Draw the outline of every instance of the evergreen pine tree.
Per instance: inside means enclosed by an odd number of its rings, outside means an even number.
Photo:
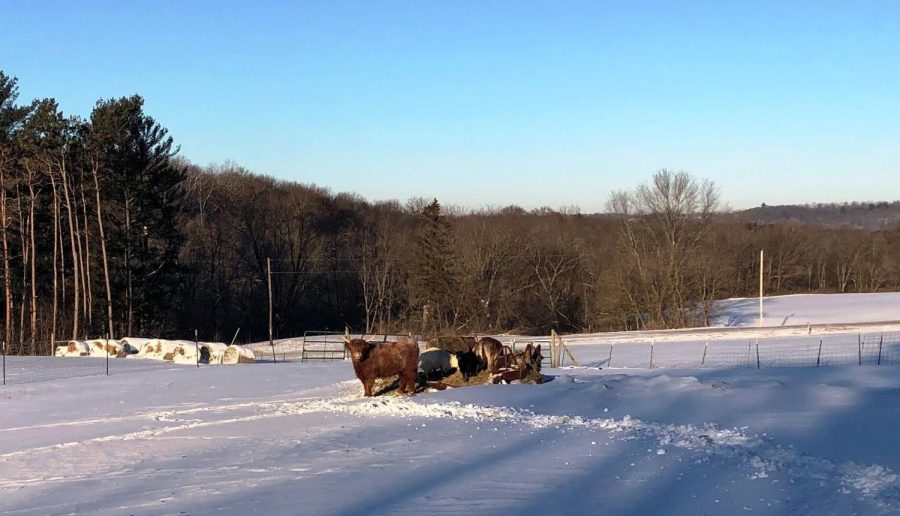
[[[450,226],[442,215],[440,203],[435,199],[418,213],[418,223],[419,229],[417,241],[419,251],[416,272],[413,276],[413,291],[415,302],[422,310],[423,330],[427,332],[438,330],[447,325],[451,318],[450,307],[457,280],[454,267],[452,238]]]
[[[124,299],[125,333],[160,331],[164,323],[166,312],[180,283],[178,257],[183,240],[178,223],[179,210],[184,194],[182,186],[186,172],[184,167],[175,164],[172,159],[178,150],[167,130],[143,112],[143,98],[135,96],[99,101],[91,115],[91,147],[101,153],[102,169],[100,184],[104,199],[108,206],[110,255],[119,258],[124,274],[115,274],[113,292],[124,292]]]

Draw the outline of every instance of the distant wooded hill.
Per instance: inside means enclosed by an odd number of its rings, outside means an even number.
[[[743,220],[761,224],[767,224],[783,222],[792,222],[830,227],[850,227],[860,229],[877,230],[890,228],[900,224],[900,201],[882,202],[823,203],[800,205],[782,205],[770,206],[766,205],[741,211],[734,214]]]

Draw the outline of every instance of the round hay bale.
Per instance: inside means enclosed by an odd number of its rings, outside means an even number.
[[[139,354],[143,348],[145,344],[151,340],[146,338],[125,337],[119,340],[127,354]]]
[[[172,361],[177,363],[192,364],[196,363],[198,360],[199,347],[197,343],[189,341],[169,341],[172,342],[170,351],[173,355]]]
[[[111,356],[116,357],[124,356],[124,352],[120,342],[116,340],[96,339],[89,341],[91,356],[101,357],[105,357],[107,353]]]
[[[200,363],[211,364],[224,364],[224,356],[228,347],[226,344],[217,342],[204,342],[200,344]]]
[[[250,348],[238,345],[229,345],[223,354],[222,361],[221,363],[226,364],[255,363],[255,356],[253,352]]]
[[[85,341],[69,340],[66,346],[67,350],[67,356],[91,356],[91,347],[88,342]]]

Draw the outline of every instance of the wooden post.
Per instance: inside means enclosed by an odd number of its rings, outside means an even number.
[[[559,352],[558,345],[556,339],[557,336],[555,330],[551,330],[550,343],[551,353],[551,367],[553,368],[558,367],[559,361]]]
[[[554,347],[556,358],[556,367],[561,367],[561,363],[562,353],[560,345],[560,340],[558,335],[554,329],[553,333]]]
[[[861,334],[858,334],[858,365],[861,365],[862,360],[861,357],[861,351],[862,347],[861,342]]]
[[[756,348],[757,364],[757,368],[760,369],[761,368],[760,363],[759,344],[758,338],[756,341]]]
[[[611,343],[610,346],[609,355],[607,363],[607,368],[611,367],[611,361],[613,353],[614,343]]]
[[[272,349],[273,359],[273,363],[276,363],[273,334],[273,300],[272,281],[271,262],[271,258],[267,258],[267,280],[268,288],[269,308],[268,327],[270,345]]]
[[[816,367],[820,367],[821,354],[823,342],[823,339],[820,339],[820,341],[818,351]]]
[[[884,335],[882,332],[882,334],[879,341],[879,348],[877,364],[878,365],[880,366],[882,353],[883,339]]]
[[[555,341],[554,337],[555,331],[551,329],[550,340],[549,347],[550,345],[550,367],[552,368],[556,367],[555,345]]]
[[[701,361],[701,367],[703,367],[705,363],[705,358],[707,354],[708,348],[708,340],[705,344],[703,353]]]
[[[561,339],[560,338],[560,342],[565,352],[569,357],[572,362],[574,366],[579,366],[579,364],[569,349],[568,346],[563,343]]]
[[[653,367],[653,359],[655,343],[655,339],[652,339],[651,342],[650,357],[649,368],[652,369]]]
[[[196,367],[199,368],[199,348],[198,331],[199,330],[195,329],[195,351]]]
[[[109,376],[109,332],[107,335],[106,344],[105,349],[106,347],[106,375]]]
[[[759,286],[759,326],[762,327],[764,320],[763,300],[764,292],[764,251],[762,248],[760,251],[760,263]]]
[[[6,366],[5,368],[6,360],[6,342],[4,339],[2,346],[2,372],[3,384],[5,387],[6,383]]]

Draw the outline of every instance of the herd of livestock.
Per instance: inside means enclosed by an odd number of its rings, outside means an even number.
[[[525,381],[542,382],[540,371],[542,359],[541,346],[528,345],[522,352],[515,352],[493,337],[459,337],[430,340],[427,350],[420,352],[418,343],[414,337],[402,337],[392,342],[379,343],[363,339],[352,339],[345,334],[345,347],[351,359],[356,376],[363,384],[365,396],[372,396],[376,380],[398,378],[398,389],[400,393],[414,394],[417,389],[429,387],[439,389],[447,388],[444,379],[458,372],[465,382],[485,371],[488,373],[488,382],[493,384]]]

